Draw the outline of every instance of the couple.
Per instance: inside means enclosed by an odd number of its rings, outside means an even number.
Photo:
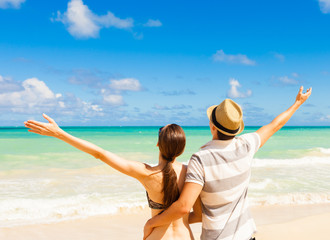
[[[228,98],[216,106],[211,106],[207,111],[212,136],[212,140],[204,145],[197,153],[193,154],[187,167],[175,160],[184,151],[186,139],[183,129],[175,124],[170,124],[160,128],[158,133],[159,161],[157,166],[151,166],[140,162],[128,161],[91,143],[75,137],[60,129],[53,119],[43,114],[49,123],[44,123],[31,120],[24,122],[29,131],[37,134],[55,137],[101,160],[117,170],[138,180],[145,188],[150,209],[153,217],[146,223],[144,230],[144,239],[152,240],[165,239],[194,239],[188,224],[202,221],[202,232],[201,239],[209,240],[213,239],[240,240],[251,240],[256,230],[255,224],[249,213],[247,198],[248,185],[250,179],[252,158],[259,148],[263,146],[267,140],[287,122],[295,112],[308,98],[311,94],[311,88],[304,93],[301,87],[294,103],[289,109],[279,115],[269,124],[252,133],[234,137],[242,132],[244,128],[242,111],[239,105]]]

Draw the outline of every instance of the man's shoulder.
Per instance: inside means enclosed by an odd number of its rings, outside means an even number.
[[[211,141],[210,141],[204,145],[196,152],[191,156],[191,159],[194,159],[200,162],[202,162],[202,160],[201,159],[210,157],[210,156],[214,155],[214,152],[225,151],[225,145],[221,144],[219,140],[213,140]]]
[[[235,138],[240,139],[248,140],[252,138],[256,138],[259,137],[258,133],[254,132],[249,132],[251,133],[246,133],[241,135]]]
[[[247,133],[242,135],[238,137],[238,141],[240,142],[244,145],[248,146],[250,149],[250,146],[253,153],[257,152],[260,146],[261,140],[259,134],[255,132],[250,132],[252,133]]]
[[[192,153],[192,157],[201,158],[206,155],[207,155],[211,154],[212,150],[216,148],[209,147],[205,147],[205,145],[201,147],[198,151],[193,154]]]

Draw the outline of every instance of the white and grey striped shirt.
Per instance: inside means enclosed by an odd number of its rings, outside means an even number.
[[[251,164],[254,155],[260,147],[260,136],[256,133],[248,133],[227,141],[213,140],[205,145],[196,153],[190,158],[186,178],[186,182],[193,182],[204,186],[201,192],[202,212],[202,231],[201,240],[248,240],[256,230],[256,226],[249,212],[247,194],[251,171]]]

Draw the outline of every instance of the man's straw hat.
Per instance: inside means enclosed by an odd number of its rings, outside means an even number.
[[[207,109],[207,114],[209,119],[214,125],[217,129],[220,132],[228,136],[233,136],[237,135],[242,132],[244,128],[243,117],[243,113],[241,107],[236,103],[230,99],[226,99],[218,105],[216,105],[212,106]]]

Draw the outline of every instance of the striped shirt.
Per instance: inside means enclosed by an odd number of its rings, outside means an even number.
[[[191,182],[199,184],[203,186],[202,190],[200,194],[202,205],[202,229],[201,240],[248,240],[256,230],[255,224],[249,212],[247,194],[251,171],[251,164],[254,155],[260,147],[260,136],[256,133],[248,133],[227,141],[213,140],[205,145],[196,153],[190,158],[186,178],[186,182]]]

